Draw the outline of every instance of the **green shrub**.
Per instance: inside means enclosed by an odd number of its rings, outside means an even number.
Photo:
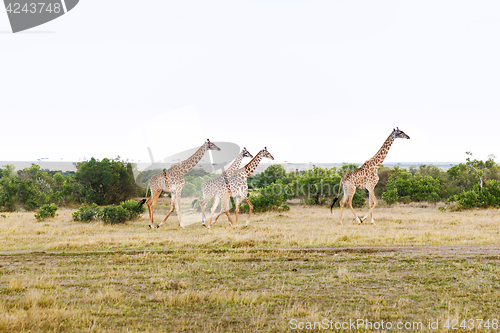
[[[99,205],[112,204],[116,204],[122,201],[138,195],[143,195],[143,190],[136,185],[133,175],[131,164],[115,159],[111,159],[105,158],[101,161],[91,158],[91,160],[77,163],[77,171],[74,176],[74,186],[73,195],[78,202],[95,203]]]
[[[91,205],[83,204],[77,211],[73,213],[73,221],[89,222],[93,220],[101,220],[105,223],[124,223],[125,221],[135,219],[146,211],[146,207],[144,206],[139,207],[139,203],[133,199],[119,203],[121,204],[117,206],[113,205],[104,207],[101,210],[96,203]]]
[[[422,176],[418,170],[413,174],[412,174],[403,169],[395,168],[389,178],[386,185],[387,190],[383,193],[382,198],[389,204],[399,202],[408,203],[412,201],[425,201],[436,202],[441,199],[442,191],[441,179],[436,179],[430,176]]]
[[[135,219],[141,215],[146,212],[146,207],[145,205],[139,206],[139,202],[138,202],[134,200],[126,200],[128,201],[121,202],[120,205],[123,208],[127,211],[128,211],[130,215],[129,219],[133,220],[134,219]]]
[[[113,205],[109,206],[103,207],[99,215],[100,219],[106,224],[114,224],[123,223],[130,219],[131,215],[131,213],[126,209],[121,206],[118,206]]]
[[[17,195],[18,187],[16,183],[15,178],[8,175],[3,175],[0,181],[0,207],[1,211],[15,211],[17,207],[18,199]]]
[[[98,218],[100,213],[100,210],[97,204],[93,203],[95,204],[89,205],[85,204],[80,207],[77,211],[72,214],[73,218],[74,221],[89,222]]]
[[[41,221],[47,218],[54,217],[55,217],[56,214],[55,214],[58,208],[54,203],[50,204],[47,204],[40,207],[35,214],[35,218],[40,221]]]
[[[496,207],[500,207],[500,182],[496,180],[487,180],[482,189],[477,183],[470,191],[464,191],[461,193],[453,196],[448,199],[446,203],[449,204],[455,203],[457,208],[460,210],[470,209],[475,207],[480,208]]]
[[[254,176],[250,176],[248,180],[249,188],[264,188],[274,183],[278,180],[286,176],[286,171],[284,167],[280,164],[275,164],[268,167],[262,172]]]
[[[183,186],[182,193],[182,197],[192,197],[198,195],[200,191],[198,190],[194,184],[188,182]]]
[[[249,199],[253,206],[253,212],[262,212],[274,210],[283,211],[287,211],[291,208],[289,206],[284,204],[285,198],[283,194],[279,192],[274,192],[269,188],[277,184],[272,185],[260,190],[257,195],[249,195]],[[249,205],[244,201],[240,207],[240,211],[249,212]]]

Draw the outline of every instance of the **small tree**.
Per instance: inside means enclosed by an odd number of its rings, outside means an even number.
[[[286,176],[286,171],[284,167],[280,164],[273,164],[265,169],[264,171],[254,176],[249,177],[249,188],[264,188],[274,183],[278,180]]]
[[[117,158],[111,160],[106,158],[101,161],[92,158],[88,161],[77,163],[77,171],[74,177],[75,182],[74,189],[76,199],[81,202],[94,203],[100,205],[115,204],[133,197],[137,195],[143,195],[142,190],[136,184],[132,172],[132,166],[128,163],[121,161]]]
[[[35,215],[35,218],[39,221],[41,221],[51,217],[55,217],[56,214],[55,214],[58,208],[53,202],[52,204],[50,204],[44,205],[40,207]]]

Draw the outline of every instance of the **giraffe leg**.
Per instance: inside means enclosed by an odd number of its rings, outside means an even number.
[[[223,211],[222,209],[221,212],[222,214],[222,211],[226,214],[230,223],[230,224],[233,228],[237,227],[237,221],[238,215],[236,215],[236,223],[233,223],[233,222],[230,216],[230,212],[231,202],[230,203],[231,196],[228,194],[223,203]],[[238,205],[237,208],[239,208]]]
[[[146,204],[147,205],[150,219],[150,222],[149,227],[153,229],[154,227],[154,221],[153,216],[154,206],[162,191],[161,189],[155,189],[151,191],[151,194],[150,198],[147,199]]]
[[[217,221],[220,216],[224,213],[228,216],[231,227],[233,224],[232,220],[229,216],[230,204],[230,197],[229,195],[225,195],[221,200],[221,209],[219,213],[216,217],[214,223]]]
[[[341,225],[343,225],[342,219],[343,215],[343,210],[346,200],[346,196],[344,193],[344,197],[341,200],[339,204],[340,206],[339,218],[340,220]]]
[[[205,212],[206,206],[208,202],[208,200],[210,199],[206,198],[200,203],[200,206],[202,210],[202,223],[203,227],[205,225],[206,217]]]
[[[235,224],[237,225],[235,225],[237,228],[238,224],[238,218],[240,207],[241,202],[241,198],[239,197],[234,198],[236,199],[235,205],[236,203],[236,210],[235,208],[236,214],[236,220]]]
[[[226,210],[225,213],[227,216],[230,223],[232,227],[236,227],[235,226],[230,216],[229,211],[230,210]]]
[[[208,229],[210,229],[212,222],[213,217],[217,206],[219,204],[220,198],[217,194],[214,199],[214,201],[211,210],[211,214],[209,222],[207,226]]]
[[[165,223],[168,218],[174,210],[175,208],[175,195],[176,194],[172,193],[171,204],[171,208],[169,212],[163,220],[157,227],[158,228]]]
[[[371,196],[369,196],[369,206],[371,211],[372,205],[373,207],[373,202]],[[364,222],[367,218],[369,215],[369,211],[366,215],[361,218],[361,221]]]
[[[253,205],[252,204],[248,198],[249,197],[245,197],[244,201],[248,204],[249,208],[249,213],[245,226],[248,226],[253,209]]]
[[[181,191],[179,191],[177,197],[177,203],[176,201],[177,207],[177,211],[179,222],[180,227],[184,229],[186,229],[185,228],[182,222],[181,207]]]
[[[370,214],[371,223],[375,225],[375,222],[373,218],[373,212],[375,208],[378,204],[378,202],[376,198],[373,190],[372,189],[369,193],[370,206],[370,210],[368,214],[369,216]],[[371,204],[373,201],[373,205]]]
[[[352,200],[354,195],[354,191],[348,193],[347,199],[347,203],[352,212],[355,217],[355,218],[358,223],[359,224],[363,223],[362,222],[355,212],[352,206]]]

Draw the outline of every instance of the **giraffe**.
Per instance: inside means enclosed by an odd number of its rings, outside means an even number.
[[[198,163],[207,150],[215,150],[220,151],[219,147],[212,143],[208,140],[189,158],[181,162],[171,165],[169,169],[160,173],[153,175],[148,183],[146,191],[146,198],[148,193],[148,188],[151,188],[151,195],[148,199],[141,199],[139,207],[146,203],[149,212],[150,222],[149,228],[154,228],[153,212],[154,206],[162,191],[168,192],[172,194],[170,211],[161,223],[156,227],[158,228],[165,223],[177,205],[177,210],[180,226],[184,228],[181,217],[181,209],[180,202],[182,190],[185,183],[184,175]]]
[[[236,157],[234,161],[227,170],[223,171],[217,178],[210,180],[204,183],[202,187],[203,200],[200,204],[202,211],[202,224],[204,227],[206,218],[205,214],[205,210],[207,202],[216,194],[216,190],[227,185],[227,179],[231,173],[239,168],[242,160],[244,157],[248,157],[253,158],[253,156],[249,153],[245,147],[244,147],[240,154]]]
[[[395,139],[400,138],[409,139],[411,138],[398,128],[395,128],[391,133],[377,153],[373,157],[368,160],[359,168],[346,174],[342,179],[339,186],[339,192],[342,185],[344,188],[344,195],[340,203],[340,223],[343,224],[342,221],[343,208],[346,202],[360,225],[369,215],[371,219],[371,223],[375,224],[373,217],[373,211],[378,204],[377,200],[374,193],[374,189],[379,179],[377,171],[383,162],[389,150]],[[356,190],[357,189],[366,189],[369,193],[369,201],[370,209],[367,215],[360,219],[356,214],[352,206],[352,199]],[[338,199],[340,194],[332,201],[331,210]]]
[[[222,213],[226,214],[232,226],[237,228],[238,222],[238,217],[240,205],[243,200],[249,205],[250,209],[245,227],[248,225],[253,208],[253,206],[247,196],[248,190],[247,178],[253,173],[262,159],[263,158],[268,158],[274,161],[274,157],[267,151],[267,147],[265,147],[246,165],[244,167],[234,171],[227,179],[226,186],[217,189],[214,202],[211,209],[211,216],[207,228],[210,228],[215,210],[220,200],[222,202],[221,209],[218,215],[216,216],[215,221],[219,218]],[[231,196],[236,198],[236,222],[234,225],[229,213],[229,205]]]

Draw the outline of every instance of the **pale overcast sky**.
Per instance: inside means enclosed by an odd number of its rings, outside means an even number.
[[[119,156],[135,160],[149,160],[147,147],[151,147],[155,158],[162,158],[202,144],[204,140],[233,142],[255,154],[266,145],[277,161],[322,163],[361,162],[373,156],[396,125],[410,136],[412,140],[398,140],[394,144],[385,162],[431,162],[464,161],[466,151],[472,151],[476,158],[486,159],[490,153],[500,157],[499,130],[500,98],[500,1],[298,1],[286,0],[180,1],[82,0],[71,12],[53,21],[22,33],[12,34],[6,12],[0,9],[0,104],[2,129],[0,161],[49,159],[75,161],[93,156],[99,158]]]

